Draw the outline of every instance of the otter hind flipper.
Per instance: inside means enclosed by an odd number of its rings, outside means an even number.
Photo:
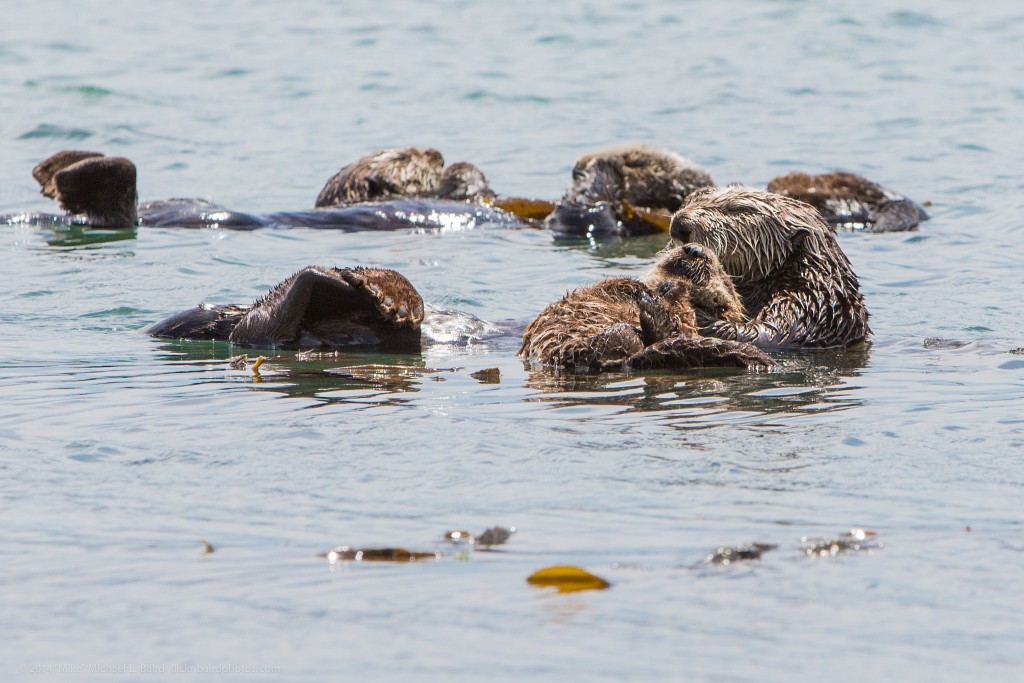
[[[777,364],[762,351],[750,344],[704,337],[687,335],[680,335],[656,343],[629,357],[623,364],[626,368],[634,370],[659,369],[676,369],[710,367],[735,367],[739,368],[762,367],[772,367]]]
[[[134,227],[137,223],[136,167],[127,158],[99,156],[86,158],[66,166],[55,173],[51,181],[55,189],[54,197],[62,208],[69,213],[85,215],[90,225],[109,227]]]
[[[341,269],[324,269],[310,266],[300,271],[277,286],[256,303],[233,330],[230,339],[234,343],[258,346],[282,346],[286,347],[315,346],[334,348],[348,346],[380,346],[398,349],[419,348],[423,306],[422,298],[405,278],[395,271],[369,268]]]
[[[54,181],[54,176],[63,169],[85,159],[103,157],[102,153],[90,151],[76,150],[62,150],[52,155],[35,166],[32,171],[32,176],[40,185],[42,194],[52,199],[56,198],[57,191]]]
[[[363,292],[375,309],[390,323],[398,326],[417,327],[422,323],[424,315],[424,307],[422,298],[408,280],[395,271],[388,269],[358,267],[340,271],[340,276],[358,291]]]

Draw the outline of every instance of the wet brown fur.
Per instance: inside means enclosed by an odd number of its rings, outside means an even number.
[[[712,253],[695,245],[685,245],[664,252],[645,282],[629,277],[613,277],[576,290],[546,307],[525,331],[519,355],[534,363],[579,371],[596,371],[650,368],[718,366],[743,367],[774,365],[768,357],[750,345],[702,338],[697,335],[698,317],[724,314],[735,320],[741,313],[740,301],[725,302],[731,286],[717,281],[723,273]]]
[[[815,207],[829,224],[836,226],[862,227],[871,231],[881,232],[913,229],[928,216],[918,204],[861,176],[846,172],[834,172],[816,175],[794,172],[775,178],[768,183],[768,191],[784,195],[807,203]]]
[[[625,201],[634,206],[665,209],[671,211],[677,210],[689,194],[698,188],[714,185],[710,174],[697,164],[677,154],[646,145],[639,144],[616,147],[585,155],[578,159],[573,170],[573,183],[565,193],[564,200],[587,204],[602,201],[616,202]]]
[[[225,339],[240,345],[291,348],[333,348],[349,346],[373,346],[398,351],[419,349],[424,308],[422,298],[408,280],[394,270],[373,268],[325,268],[310,266],[295,273],[250,306],[200,307],[177,314],[146,331],[153,336],[197,339]]]
[[[317,198],[315,206],[319,208],[400,198],[431,198],[464,199],[493,196],[482,172],[475,166],[466,162],[459,162],[445,169],[443,156],[438,150],[430,148],[403,147],[382,150],[365,156],[344,167],[329,179]]]
[[[713,250],[731,276],[742,299],[749,322],[718,321],[704,327],[702,333],[726,339],[750,342],[764,348],[795,347],[843,347],[867,340],[871,335],[866,308],[851,264],[839,246],[832,231],[812,206],[781,195],[737,186],[701,190],[692,195],[685,206],[672,217],[671,235],[676,242],[696,242]]]

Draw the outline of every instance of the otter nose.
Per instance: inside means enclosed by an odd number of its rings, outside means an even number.
[[[683,247],[683,252],[690,258],[699,258],[704,255],[704,251],[701,246],[696,244],[691,243],[687,244]]]
[[[680,243],[687,243],[691,241],[691,231],[687,225],[676,216],[672,219],[670,227],[670,237]]]

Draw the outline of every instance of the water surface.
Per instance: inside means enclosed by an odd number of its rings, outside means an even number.
[[[791,2],[735,3],[310,3],[42,3],[7,8],[0,32],[0,212],[52,210],[28,171],[59,148],[95,149],[136,161],[142,200],[194,195],[252,213],[307,208],[337,167],[378,147],[436,145],[450,161],[473,160],[502,194],[556,198],[578,154],[637,140],[676,150],[707,166],[718,181],[760,185],[788,170],[858,172],[923,202],[933,217],[916,234],[839,236],[862,282],[876,336],[869,350],[788,355],[779,373],[716,372],[567,378],[523,368],[514,338],[432,347],[417,355],[347,355],[310,363],[272,353],[258,380],[226,363],[239,350],[222,343],[154,341],[140,330],[196,302],[246,303],[305,264],[386,266],[405,273],[430,303],[494,320],[526,321],[565,290],[613,274],[640,274],[664,241],[655,237],[593,245],[556,243],[543,231],[488,228],[440,234],[148,229],[113,231],[22,225],[0,230],[5,264],[0,284],[0,486],[5,534],[0,561],[0,671],[10,680],[178,680],[220,665],[244,679],[321,680],[353,675],[378,680],[1009,680],[1022,669],[1024,439],[1023,220],[1024,11],[1012,4]],[[317,554],[339,544],[443,550],[437,562],[331,566]],[[526,576],[545,565],[577,564],[613,582],[611,590],[562,595],[528,586]],[[807,558],[800,538],[837,535],[855,526],[874,530],[883,548],[829,558]],[[501,552],[458,551],[439,541],[448,528],[482,531],[497,523],[519,529]],[[753,541],[779,545],[759,560],[724,568],[701,565],[714,547]],[[393,367],[376,375],[335,370],[368,363]],[[500,383],[479,382],[471,373],[498,367]],[[200,537],[217,548],[202,556]]]

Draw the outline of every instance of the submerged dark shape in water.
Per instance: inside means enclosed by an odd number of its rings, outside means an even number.
[[[921,205],[907,197],[891,191],[861,176],[846,172],[835,172],[817,175],[794,172],[775,178],[768,183],[767,190],[803,201],[815,207],[827,223],[837,228],[859,229],[871,232],[888,232],[912,230],[929,217]]]
[[[246,230],[268,227],[309,227],[350,231],[413,228],[436,229],[463,229],[482,224],[521,225],[532,217],[520,218],[513,212],[522,210],[523,200],[496,201],[481,171],[471,164],[460,162],[439,173],[431,191],[405,191],[395,184],[388,193],[363,193],[363,202],[325,208],[257,214],[234,211],[201,199],[183,198],[137,203],[136,167],[129,159],[106,156],[96,152],[66,150],[53,155],[36,166],[33,172],[45,195],[56,199],[61,207],[75,218],[63,217],[64,222],[111,228],[124,228],[137,226],[205,228],[212,227]],[[7,217],[7,222],[51,222],[46,215],[28,216]],[[397,167],[393,172],[400,175],[403,171]]]
[[[810,205],[781,195],[737,186],[697,190],[672,218],[671,237],[678,243],[696,242],[713,250],[736,285],[749,321],[720,320],[701,327],[701,333],[721,338],[749,342],[764,348],[845,347],[869,340],[871,334],[866,307],[853,268],[837,242],[833,231]]]
[[[728,565],[741,561],[756,559],[760,559],[763,553],[769,551],[776,549],[778,545],[756,542],[754,543],[737,546],[722,546],[706,556],[703,561],[706,564],[715,564]]]
[[[404,351],[419,351],[424,310],[422,298],[408,280],[393,270],[370,268],[323,268],[310,266],[299,271],[277,286],[251,306],[201,306],[176,314],[148,328],[146,332],[154,337],[227,340],[240,345],[263,347],[314,348],[371,347],[385,350]]]
[[[574,291],[545,308],[525,331],[519,355],[531,363],[582,371],[620,371],[630,369],[717,367],[768,367],[776,365],[766,354],[749,344],[702,337],[697,332],[697,324],[720,320],[742,321],[742,306],[730,280],[712,251],[695,243],[666,249],[644,282],[628,277],[613,277]]]
[[[638,235],[667,230],[669,214],[680,207],[690,193],[699,188],[714,185],[710,174],[700,166],[677,154],[645,145],[627,145],[584,155],[577,160],[573,170],[573,182],[544,224],[559,236],[614,235]]]

